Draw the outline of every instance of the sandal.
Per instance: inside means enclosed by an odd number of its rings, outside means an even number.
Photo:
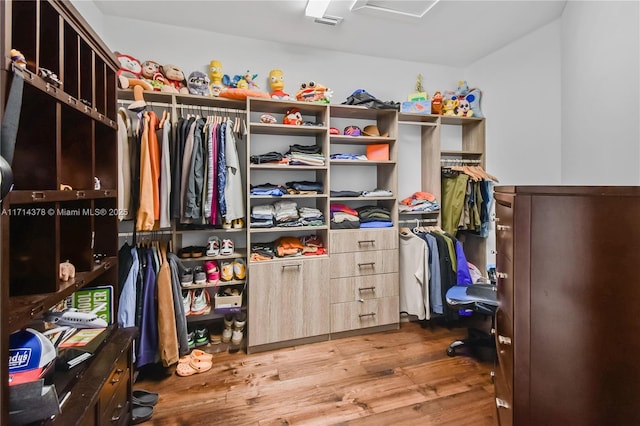
[[[204,361],[200,361],[191,359],[187,362],[179,362],[176,368],[176,373],[180,376],[185,377],[200,373],[206,372],[212,368],[212,362]]]
[[[216,284],[219,282],[220,278],[220,271],[217,263],[214,259],[214,261],[209,261],[205,263],[205,270],[207,274],[207,279],[209,284]]]

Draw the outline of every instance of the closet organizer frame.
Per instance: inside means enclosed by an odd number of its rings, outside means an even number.
[[[148,110],[153,111],[160,117],[163,110],[168,111],[173,126],[179,118],[194,115],[205,117],[210,115],[242,120],[240,127],[242,132],[246,123],[246,101],[234,100],[196,95],[170,93],[144,90],[143,94]],[[206,246],[206,242],[209,236],[215,235],[221,239],[228,238],[234,242],[234,252],[230,255],[209,256],[205,255],[195,258],[180,258],[186,267],[202,266],[207,261],[216,260],[220,269],[221,261],[231,261],[242,257],[248,264],[248,249],[237,244],[247,241],[247,226],[245,217],[245,226],[241,228],[224,229],[219,225],[191,229],[172,218],[170,228],[160,228],[150,231],[136,231],[136,237],[138,241],[148,239],[161,238],[166,235],[170,236],[172,246],[176,255],[180,248],[190,245],[187,241],[197,241],[199,245]],[[249,272],[247,267],[245,279],[224,281],[220,280],[217,284],[191,285],[187,289],[196,289],[203,288],[209,292],[212,306],[210,314],[187,316],[188,323],[199,323],[220,320],[229,312],[246,311],[247,304],[246,297],[246,288],[249,281]],[[219,287],[234,287],[243,291],[243,299],[241,308],[230,308],[214,309],[214,295]],[[133,91],[120,89],[118,93],[118,105],[125,108],[133,102]],[[135,225],[135,221],[121,222],[119,235],[120,239],[133,237],[132,229]],[[243,153],[245,149],[244,140],[236,140],[242,165]],[[243,185],[246,185],[246,169],[241,170]],[[172,133],[175,137],[175,128],[172,128]]]
[[[446,116],[431,114],[426,115],[413,113],[398,113],[398,122],[401,128],[407,126],[416,126],[420,127],[421,153],[421,190],[432,193],[440,203],[442,199],[441,182],[441,169],[447,165],[462,164],[478,165],[484,168],[486,159],[485,118],[471,117]],[[459,239],[463,244],[467,260],[482,269],[486,266],[487,252],[486,239],[467,233],[459,233]],[[459,149],[442,149],[441,137],[444,125],[460,131]],[[440,212],[399,213],[402,219],[417,217],[433,218],[435,216],[438,220],[437,225],[441,226],[441,217]]]

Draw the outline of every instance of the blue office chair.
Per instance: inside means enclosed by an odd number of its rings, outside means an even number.
[[[456,310],[467,310],[478,313],[491,316],[492,320],[492,329],[494,326],[494,317],[498,304],[496,286],[493,284],[473,284],[471,285],[459,285],[451,287],[446,293],[446,300],[449,307]],[[470,328],[468,337],[464,339],[454,341],[448,346],[446,353],[450,356],[455,356],[457,349],[464,348],[468,348],[472,354],[482,358],[487,358],[487,351],[493,357],[495,357],[495,342],[494,338],[490,333],[474,328]]]

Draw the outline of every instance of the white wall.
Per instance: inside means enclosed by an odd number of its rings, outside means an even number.
[[[563,13],[562,20],[562,97],[563,101],[562,116],[562,182],[566,184],[617,185],[640,185],[640,117],[638,103],[640,96],[640,7],[638,1],[569,1]]]
[[[535,184],[561,184],[561,51],[560,46],[561,24],[556,20],[474,63],[466,69],[465,74],[470,85],[479,87],[483,90],[482,105],[483,113],[486,117],[486,165],[487,171],[500,179],[500,184],[512,185]]]
[[[71,0],[72,5],[73,5],[87,22],[93,29],[101,38],[105,32],[103,22],[103,16],[102,12],[98,9],[94,1],[90,0]]]

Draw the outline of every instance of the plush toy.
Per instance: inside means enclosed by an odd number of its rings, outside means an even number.
[[[438,115],[442,114],[442,109],[443,97],[440,91],[436,91],[433,96],[431,100],[431,108],[432,114],[438,114]]]
[[[481,92],[479,88],[472,88],[470,89],[466,81],[458,81],[458,86],[456,90],[445,92],[445,99],[457,99],[460,103],[458,107],[459,109],[461,104],[464,106],[461,112],[456,111],[456,115],[467,117],[483,117],[480,106]],[[463,99],[468,102],[468,109],[466,109],[467,103],[462,103]]]
[[[60,263],[59,268],[59,279],[63,281],[67,281],[71,279],[75,278],[76,271],[75,270],[75,266],[68,261]]]
[[[242,82],[243,78],[241,75],[235,75],[232,77],[226,74],[222,76],[222,81],[223,85],[227,88],[239,88],[239,85],[242,85],[241,80]]]
[[[123,54],[116,53],[116,57],[120,63],[120,67],[117,71],[116,74],[119,80],[121,88],[125,89],[136,86],[140,86],[145,90],[153,91],[153,87],[141,77],[142,69],[142,65],[137,59],[132,56]]]
[[[447,116],[451,116],[455,115],[455,110],[459,103],[460,102],[456,99],[445,99],[442,105],[442,115]]]
[[[456,114],[457,116],[466,117],[471,117],[473,116],[473,112],[470,107],[470,103],[468,99],[465,97],[458,101],[459,103],[456,110]],[[473,95],[470,96],[473,98]]]
[[[165,79],[160,71],[160,64],[154,61],[147,60],[142,63],[142,70],[141,74],[144,79],[152,86],[154,91],[161,91],[162,87],[165,83]]]
[[[284,86],[284,73],[279,69],[274,69],[269,72],[269,82],[271,90],[271,98],[276,99],[287,100],[291,99],[290,94],[283,92]]]
[[[190,93],[196,95],[208,96],[210,92],[209,91],[209,87],[210,81],[206,74],[202,72],[198,71],[193,71],[189,76],[187,80],[187,86]]]
[[[247,70],[243,77],[247,84],[249,89],[252,90],[259,88],[256,82],[255,83],[255,78],[259,75],[257,74],[251,74],[249,70]]]
[[[298,101],[312,102],[316,102],[329,103],[333,92],[329,89],[321,84],[311,81],[307,83],[302,83],[298,91],[295,96]]]
[[[160,71],[166,80],[166,84],[162,87],[162,91],[165,92],[186,94],[190,93],[185,83],[185,76],[182,70],[176,66],[171,64],[167,64],[160,67]]]
[[[303,121],[301,113],[297,108],[292,108],[286,112],[283,118],[283,124],[288,125],[302,125]]]
[[[210,94],[217,97],[224,88],[222,80],[223,76],[222,69],[222,65],[220,61],[216,60],[211,60],[209,66],[210,88]]]
[[[10,52],[11,60],[18,68],[25,69],[27,65],[27,64],[26,60],[24,56],[20,51],[15,49],[11,49]]]

